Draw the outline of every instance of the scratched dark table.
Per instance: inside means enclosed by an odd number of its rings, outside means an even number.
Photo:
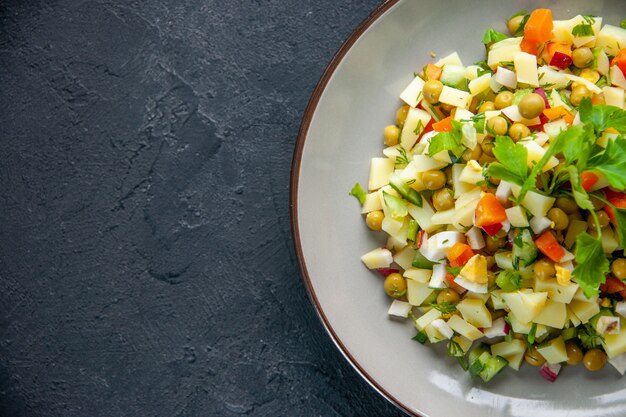
[[[13,417],[98,416],[401,416],[400,412],[375,393],[342,358],[323,329],[301,281],[291,238],[288,201],[291,158],[299,125],[306,103],[327,62],[358,23],[380,3],[376,0],[271,0],[39,1],[2,0],[0,12],[0,415]]]

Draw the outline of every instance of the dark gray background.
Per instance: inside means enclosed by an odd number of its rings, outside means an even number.
[[[301,282],[291,241],[288,198],[291,158],[300,120],[309,97],[325,66],[345,38],[380,1],[281,0],[46,1],[0,1],[0,193],[0,416],[397,416],[401,414],[366,385],[340,356],[321,326]]]

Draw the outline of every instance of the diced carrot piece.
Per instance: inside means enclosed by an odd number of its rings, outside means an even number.
[[[553,57],[556,52],[559,52],[570,57],[571,59],[572,53],[570,45],[556,42],[551,42],[547,44],[546,48],[548,52],[550,59]]]
[[[462,287],[455,282],[455,277],[450,272],[446,273],[445,279],[449,287],[459,294],[462,294],[467,290],[463,287]]]
[[[458,242],[453,245],[450,249],[447,255],[448,260],[451,267],[456,267],[465,265],[474,254],[474,253],[470,246],[464,243]]]
[[[559,244],[554,236],[551,231],[546,231],[535,240],[536,246],[542,253],[553,261],[558,263],[562,259],[565,254],[565,249]]]
[[[535,9],[531,13],[527,22],[524,28],[524,38],[529,42],[538,43],[547,42],[552,38],[553,24],[552,13],[550,9]]]
[[[479,201],[475,210],[475,222],[476,227],[491,226],[501,223],[507,219],[506,213],[504,208],[500,203],[495,195],[487,192]]]
[[[435,65],[431,63],[428,63],[424,68],[424,73],[426,80],[439,80],[441,76],[442,72],[442,68]]]
[[[557,120],[562,118],[566,122],[568,126],[572,124],[574,120],[574,116],[570,112],[566,110],[564,106],[559,106],[555,107],[549,108],[544,109],[543,114],[547,117],[549,121]]]
[[[626,48],[621,48],[617,53],[611,62],[611,66],[616,65],[618,66],[622,73],[626,76]]]
[[[525,38],[523,38],[520,44],[520,47],[521,51],[531,54],[536,56],[538,53],[538,47],[537,43],[529,41]]]
[[[604,191],[607,201],[614,206],[618,208],[626,208],[626,193],[611,190],[610,188],[605,188]],[[611,206],[607,204],[603,208],[614,225],[617,222]]]
[[[437,122],[433,123],[432,127],[434,131],[441,132],[449,132],[453,129],[451,116],[449,116]]]
[[[604,102],[601,96],[597,94],[593,94],[591,98],[592,105],[604,104]]]
[[[600,291],[608,294],[612,294],[619,293],[626,290],[626,283],[625,283],[619,279],[612,277],[608,277],[605,283],[600,285]]]
[[[588,171],[583,171],[580,175],[581,184],[584,190],[588,191],[596,184],[599,179],[598,175],[592,172]]]

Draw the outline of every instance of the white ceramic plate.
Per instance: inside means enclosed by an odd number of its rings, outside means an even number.
[[[382,128],[391,122],[400,103],[397,96],[412,78],[412,71],[431,61],[430,50],[442,56],[457,50],[466,64],[484,58],[484,49],[480,41],[485,30],[491,26],[505,33],[504,19],[521,10],[550,6],[556,19],[567,19],[579,13],[603,16],[608,23],[617,24],[626,16],[623,0],[501,1],[404,0],[386,2],[371,14],[346,41],[329,65],[314,93],[304,116],[294,156],[291,194],[293,235],[304,281],[320,317],[333,340],[350,363],[377,391],[409,414],[436,417],[450,416],[460,412],[464,417],[511,416],[626,416],[626,381],[609,365],[600,373],[589,373],[581,366],[564,369],[556,383],[550,383],[538,376],[538,369],[524,365],[519,373],[508,369],[487,384],[472,378],[440,349],[420,345],[411,339],[415,332],[410,323],[394,321],[385,314],[391,301],[383,292],[381,278],[366,269],[360,261],[361,254],[383,244],[382,234],[377,237],[365,227],[358,203],[348,192],[356,181],[366,185],[370,158],[382,154]]]

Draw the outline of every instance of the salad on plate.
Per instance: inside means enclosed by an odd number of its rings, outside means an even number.
[[[610,364],[622,375],[626,370],[626,19],[620,26],[604,24],[602,17],[578,15],[568,20],[554,20],[550,9],[537,9],[528,14],[525,10],[507,20],[508,35],[489,28],[482,39],[487,59],[465,66],[457,52],[424,66],[400,94],[401,104],[393,123],[384,128],[382,156],[372,158],[366,190],[358,182],[350,192],[359,200],[367,227],[387,234],[386,246],[374,248],[360,258],[364,264],[384,277],[383,289],[392,300],[388,314],[412,321],[417,330],[414,340],[423,344],[446,344],[448,356],[457,358],[462,368],[487,382],[507,366],[518,370],[523,363],[538,367],[540,375],[553,382],[564,367],[582,364],[590,371],[597,371]]]

